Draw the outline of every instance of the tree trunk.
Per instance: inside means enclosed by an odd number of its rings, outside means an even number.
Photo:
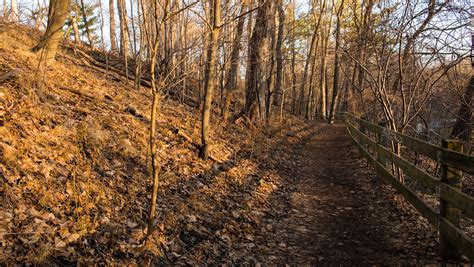
[[[19,16],[17,0],[11,0],[11,7],[9,15],[9,20],[14,22],[18,22],[19,20]]]
[[[139,32],[140,33],[139,38],[139,43],[138,52],[136,57],[135,78],[135,84],[134,89],[139,91],[140,87],[142,72],[142,66],[143,60],[142,58],[143,54],[143,50],[146,45],[144,44],[145,40],[144,35],[144,25],[142,25],[142,21],[141,8],[140,8],[142,0],[138,0],[137,3],[137,16]]]
[[[2,19],[4,19],[8,17],[7,10],[7,0],[3,0],[2,15]]]
[[[147,242],[154,229],[153,226],[156,215],[156,208],[158,189],[158,184],[159,180],[158,174],[159,170],[156,151],[156,144],[155,140],[156,136],[158,109],[160,97],[156,79],[157,74],[156,71],[156,64],[158,45],[158,38],[154,38],[155,36],[152,36],[152,27],[148,30],[145,28],[147,27],[146,23],[149,22],[147,18],[147,11],[143,2],[141,2],[142,13],[146,39],[148,46],[149,52],[148,56],[150,72],[152,92],[152,104],[150,121],[151,119],[148,144],[150,151],[152,169],[151,176],[153,185],[152,186],[151,204],[149,210],[148,227],[145,239]],[[167,17],[167,9],[169,4],[169,0],[166,0],[164,4],[164,12],[163,17]],[[153,20],[158,21],[155,11],[150,20],[150,22]],[[160,35],[160,29],[156,27],[155,32],[156,37]],[[157,3],[155,3],[154,10],[156,10]]]
[[[368,39],[370,35],[369,32],[371,27],[372,21],[372,11],[374,4],[374,0],[368,0],[366,8],[364,13],[362,31],[359,38],[360,46],[359,58],[360,62],[363,62],[366,66],[368,65],[367,58],[367,47]],[[357,89],[361,95],[364,89],[365,85],[365,77],[366,73],[359,65],[355,64],[358,68],[357,79]],[[352,105],[354,109],[350,112],[356,112],[357,108],[355,101]]]
[[[91,31],[89,27],[88,22],[87,15],[85,9],[84,0],[81,0],[81,4],[80,6],[82,13],[81,11],[83,18],[85,27],[86,35],[88,39],[89,45],[91,48],[93,45],[93,40]]]
[[[114,1],[116,0],[109,0],[109,14],[110,24],[109,26],[110,34],[111,52],[113,53],[117,52],[117,44],[116,33],[115,14]]]
[[[130,7],[130,13],[131,25],[132,37],[134,38],[130,38],[132,53],[135,57],[135,63],[137,59],[137,57],[136,59],[137,53],[137,39],[136,30],[135,19],[134,5],[134,1],[132,0],[129,1]]]
[[[322,119],[326,119],[327,102],[326,77],[327,70],[326,69],[326,62],[327,52],[328,42],[329,36],[323,33],[324,37],[324,41],[321,42],[321,55],[320,76],[320,81],[319,85],[320,89],[320,95],[321,99],[320,106],[320,118]]]
[[[49,8],[48,13],[48,22],[46,30],[43,36],[39,42],[36,46],[32,48],[32,52],[40,53],[40,60],[44,62],[47,66],[53,63],[57,52],[59,43],[62,38],[62,28],[68,13],[69,9],[70,2],[61,0],[50,0]]]
[[[462,99],[460,108],[454,125],[451,134],[451,138],[459,139],[465,141],[471,141],[472,125],[472,100],[474,88],[474,76],[472,76],[470,80],[469,85],[467,86]]]
[[[291,67],[292,79],[291,83],[292,95],[292,108],[291,110],[292,114],[296,114],[296,83],[297,79],[296,70],[296,39],[295,34],[296,20],[295,22],[296,10],[294,0],[293,0],[292,5],[292,14],[291,35],[291,53],[292,51],[291,60]]]
[[[306,105],[306,113],[305,115],[306,119],[310,119],[312,116],[312,111],[315,104],[315,94],[313,81],[314,79],[316,63],[316,55],[320,40],[321,39],[319,35],[322,16],[325,10],[326,2],[327,1],[323,0],[319,2],[320,6],[320,13],[316,24],[314,29],[313,38],[316,38],[316,42],[314,45],[314,49],[313,53],[308,56],[308,61],[310,61],[311,67],[310,73],[309,88],[308,97]]]
[[[343,0],[340,5],[337,15],[336,35],[335,46],[334,72],[333,89],[332,101],[331,105],[330,114],[328,122],[330,124],[334,123],[334,120],[337,107],[339,88],[339,53],[340,41],[341,21],[341,17],[344,5],[344,0]]]
[[[302,79],[300,88],[299,107],[298,111],[298,115],[300,115],[304,114],[305,106],[304,99],[305,97],[306,85],[308,77],[308,72],[315,49],[316,40],[317,36],[317,32],[318,31],[314,30],[311,40],[310,47],[306,60]]]
[[[117,0],[117,7],[119,16],[120,34],[120,54],[127,58],[129,54],[129,38],[127,14],[126,8],[124,0]]]
[[[200,153],[200,157],[204,160],[207,160],[209,155],[209,126],[210,116],[212,109],[212,99],[215,86],[216,70],[215,68],[216,64],[216,56],[218,44],[218,38],[220,23],[220,0],[213,0],[210,9],[211,17],[211,26],[209,39],[210,43],[207,52],[207,56],[206,73],[204,83],[204,102],[202,112],[201,137],[202,145]]]
[[[127,80],[128,82],[128,67],[129,45],[129,37],[128,24],[128,20],[125,2],[124,0],[118,0],[117,2],[117,6],[119,14],[120,24],[120,53],[122,56],[124,61],[125,67],[126,82]]]
[[[284,1],[280,0],[278,4],[278,14],[279,18],[278,33],[275,50],[276,62],[277,65],[276,68],[275,93],[274,104],[281,107],[282,97],[282,88],[283,70],[283,66],[284,62],[282,52],[282,48],[284,32],[285,14],[283,7],[283,2]]]
[[[325,30],[322,31],[321,38],[322,39],[321,44],[321,51],[320,82],[319,87],[320,85],[320,95],[321,99],[320,108],[320,118],[324,120],[328,118],[328,111],[327,113],[328,107],[329,99],[329,89],[327,64],[327,60],[329,40],[332,24],[333,13],[331,12],[328,22],[324,23],[325,25]],[[331,6],[331,11],[334,7],[334,1]]]
[[[248,0],[243,0],[241,5],[241,15],[238,20],[237,24],[235,37],[232,45],[232,49],[230,61],[230,67],[224,88],[225,92],[224,103],[222,112],[222,116],[227,120],[227,115],[232,99],[232,93],[236,90],[237,84],[237,76],[240,59],[239,57],[240,51],[242,47],[241,42],[245,20],[246,16],[242,16],[246,11],[248,7]]]
[[[265,110],[265,114],[262,114],[265,119],[267,124],[269,123],[269,119],[271,115],[271,111],[273,94],[274,89],[273,85],[274,77],[273,73],[275,66],[275,47],[277,36],[275,19],[273,17],[269,19],[268,30],[268,34],[271,38],[271,40],[267,51],[268,51],[264,57],[269,59],[265,67],[266,81],[263,85],[262,91],[261,91],[265,101],[263,101],[261,110]],[[271,10],[269,14],[273,14],[277,13],[277,8],[276,10],[277,5],[274,5]],[[280,2],[280,0],[277,0],[276,3]]]
[[[267,39],[267,31],[269,19],[269,15],[273,2],[269,0],[260,0],[259,3],[260,7],[257,13],[256,20],[252,35],[249,42],[249,58],[246,81],[246,96],[244,108],[241,113],[252,119],[256,106],[257,101],[259,97],[259,88],[258,83],[262,68],[262,56],[266,37]]]
[[[77,21],[77,11],[76,14],[72,15],[71,17],[71,21],[73,28],[74,36],[74,40],[77,45],[81,45],[80,35],[78,26]]]

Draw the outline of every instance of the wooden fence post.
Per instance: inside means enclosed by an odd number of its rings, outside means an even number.
[[[462,183],[462,171],[455,169],[444,164],[441,165],[442,171],[441,182],[460,190]],[[439,242],[440,248],[440,254],[443,259],[459,259],[461,255],[458,249],[454,245],[450,243],[445,236],[448,233],[444,233],[440,227],[440,238]],[[460,225],[460,218],[461,214],[460,210],[456,208],[450,204],[441,197],[440,200],[440,216],[443,217],[452,223],[454,226],[459,227]],[[448,149],[460,152],[463,150],[463,146],[461,142],[456,140],[442,140],[442,147]]]
[[[386,147],[388,140],[387,135],[386,137],[385,132],[383,132],[377,134],[377,143],[381,146]],[[379,153],[377,153],[377,161],[381,163],[382,165],[386,166],[386,158]],[[384,128],[386,128],[387,124],[386,122],[382,121],[383,122],[379,122],[378,125]]]

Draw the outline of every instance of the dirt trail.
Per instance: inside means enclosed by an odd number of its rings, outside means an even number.
[[[282,165],[281,170],[288,177],[286,210],[280,218],[269,218],[269,222],[274,224],[275,230],[266,240],[276,240],[280,261],[292,264],[352,265],[381,264],[418,264],[435,263],[439,260],[436,253],[436,242],[435,233],[419,215],[410,207],[387,185],[375,176],[371,169],[359,156],[349,141],[344,125],[329,126],[320,124],[305,132],[302,138],[293,146],[290,160]],[[291,168],[290,173],[286,164],[297,164]]]

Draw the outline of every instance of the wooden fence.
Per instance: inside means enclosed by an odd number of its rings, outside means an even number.
[[[461,214],[474,220],[474,197],[461,192],[462,172],[474,174],[474,157],[462,153],[462,144],[453,140],[444,141],[441,147],[417,139],[388,129],[348,114],[346,118],[346,124],[350,137],[362,156],[374,167],[378,175],[384,178],[434,226],[439,230],[440,255],[445,259],[458,259],[462,253],[474,262],[474,241],[460,229]],[[441,164],[441,179],[435,177],[416,166],[408,160],[392,152],[392,148],[387,148],[387,144],[398,144],[410,150],[426,156]],[[391,170],[400,170],[403,174],[417,181],[427,189],[438,194],[440,204],[439,213],[426,203],[415,191],[399,180],[397,172]]]

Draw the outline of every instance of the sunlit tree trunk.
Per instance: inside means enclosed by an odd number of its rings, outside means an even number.
[[[71,15],[71,21],[73,29],[74,35],[74,40],[77,45],[81,45],[80,35],[78,26],[77,21],[77,11],[75,14]]]
[[[64,23],[69,11],[70,2],[61,0],[50,0],[49,8],[48,13],[48,22],[46,30],[43,36],[39,42],[36,46],[32,48],[33,52],[39,53],[40,59],[43,62],[47,65],[53,64],[57,52],[59,43],[62,39],[63,35],[62,30]]]
[[[2,15],[3,19],[7,18],[8,15],[7,10],[7,0],[3,0],[2,13]]]
[[[321,54],[320,75],[319,87],[320,89],[320,118],[322,119],[326,119],[327,101],[327,96],[326,83],[327,85],[326,76],[327,71],[326,69],[327,65],[326,61],[327,57],[327,52],[328,42],[329,36],[323,32],[322,37],[323,41],[321,43]]]
[[[11,7],[9,15],[9,20],[11,21],[15,21],[15,22],[19,21],[19,17],[18,6],[17,0],[11,0]]]
[[[111,51],[112,53],[117,52],[117,44],[116,33],[115,14],[114,0],[109,0],[109,15],[110,23],[109,25],[110,37]]]
[[[126,79],[128,82],[128,67],[129,45],[129,37],[128,24],[128,20],[125,2],[124,0],[117,0],[117,7],[119,15],[120,23],[120,53],[122,56],[124,61],[125,67],[125,71]]]
[[[200,157],[205,160],[207,160],[209,153],[209,125],[212,108],[212,104],[213,94],[216,83],[215,78],[216,80],[216,56],[218,44],[218,38],[220,23],[220,0],[213,0],[210,9],[211,17],[209,42],[210,42],[207,52],[206,73],[204,83],[204,102],[202,112],[201,137],[202,146],[200,152]]]

